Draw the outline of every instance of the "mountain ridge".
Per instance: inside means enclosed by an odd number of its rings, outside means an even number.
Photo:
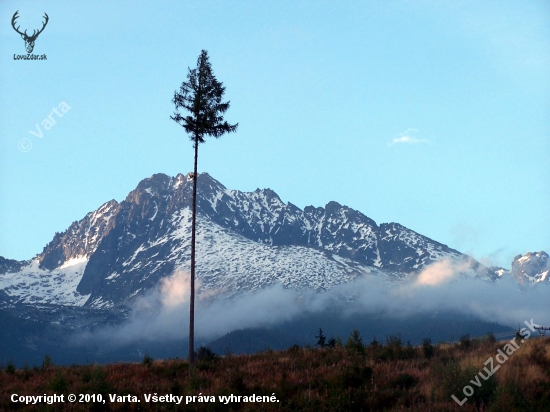
[[[393,281],[413,276],[438,260],[446,259],[466,265],[466,275],[494,281],[499,275],[468,256],[394,222],[379,224],[360,212],[332,200],[323,207],[306,206],[303,210],[290,202],[284,203],[272,189],[258,189],[250,193],[228,189],[205,172],[198,175],[198,277],[201,283],[199,291],[222,292],[231,295],[256,290],[277,282],[296,289],[309,288],[322,291],[365,275],[382,275]],[[0,258],[0,288],[15,299],[26,303],[41,302],[105,308],[130,303],[178,270],[189,268],[191,201],[192,181],[188,175],[179,174],[173,177],[158,173],[139,182],[123,201],[110,200],[78,221],[73,222],[66,231],[59,233],[31,260],[21,262]],[[44,288],[38,292],[29,286],[37,283]]]

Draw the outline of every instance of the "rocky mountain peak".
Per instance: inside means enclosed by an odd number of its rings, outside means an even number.
[[[87,214],[82,220],[73,222],[65,232],[55,234],[53,239],[44,247],[43,252],[36,257],[40,263],[40,267],[45,269],[52,270],[62,265],[69,260],[83,257],[87,258],[93,254],[104,236],[106,236],[115,225],[115,217],[120,209],[120,205],[115,199],[105,203],[95,211]]]
[[[536,283],[544,281],[550,281],[550,261],[548,253],[542,251],[540,252],[529,252],[524,255],[517,255],[514,259],[512,263],[511,273],[518,282],[531,284],[532,283]]]

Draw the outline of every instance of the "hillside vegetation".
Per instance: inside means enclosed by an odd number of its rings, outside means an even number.
[[[268,351],[251,355],[234,355],[217,356],[207,348],[198,349],[198,361],[190,378],[188,362],[179,359],[155,360],[146,355],[141,363],[124,363],[97,365],[54,366],[47,356],[42,365],[18,369],[12,364],[3,365],[0,375],[0,410],[82,411],[93,410],[131,411],[143,410],[166,411],[179,410],[202,411],[419,411],[550,411],[550,338],[515,339],[518,347],[511,353],[514,346],[508,341],[496,342],[491,334],[481,339],[471,339],[466,334],[455,344],[433,344],[427,339],[418,347],[404,344],[398,335],[389,335],[384,344],[374,341],[364,345],[358,332],[354,330],[345,343],[329,341],[330,347],[304,348],[295,346],[283,351]],[[28,405],[10,400],[13,394],[28,396],[64,394],[64,403]],[[80,402],[71,403],[67,401],[68,394],[101,394],[105,403]],[[474,391],[460,407],[452,396],[462,402],[471,389],[462,389],[467,385]],[[174,395],[171,399],[154,402],[154,396]],[[231,394],[248,398],[235,399],[225,398]],[[182,396],[180,406],[175,403],[176,396]]]

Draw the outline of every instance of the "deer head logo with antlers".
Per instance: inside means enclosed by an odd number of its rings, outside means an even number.
[[[48,15],[45,12],[45,21],[42,28],[38,31],[34,30],[31,36],[27,35],[27,30],[24,32],[19,31],[19,26],[15,28],[16,20],[19,16],[17,10],[12,17],[12,26],[17,33],[19,33],[25,42],[25,46],[28,54],[33,52],[34,46],[36,40],[39,34],[43,31],[47,24],[49,19]]]

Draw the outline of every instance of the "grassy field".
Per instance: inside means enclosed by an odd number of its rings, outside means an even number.
[[[388,336],[384,344],[375,341],[364,344],[359,335],[352,333],[345,344],[337,342],[335,347],[313,348],[292,347],[284,351],[268,351],[251,355],[217,357],[203,347],[199,352],[199,359],[190,377],[188,363],[182,359],[154,360],[146,356],[141,363],[124,363],[96,365],[55,366],[47,356],[42,365],[17,369],[11,364],[4,365],[0,373],[0,410],[77,411],[97,410],[128,411],[146,410],[165,411],[181,410],[198,411],[410,411],[550,411],[550,338],[515,339],[516,347],[508,341],[495,342],[493,336],[475,340],[465,336],[456,344],[433,344],[427,340],[419,347],[404,344],[398,336]],[[62,393],[64,402],[49,404],[42,399],[35,405],[25,403],[25,396],[53,395]],[[104,402],[92,402],[91,395],[101,395]],[[66,397],[74,393],[78,400],[72,404]],[[154,399],[166,395],[172,395],[171,399]],[[221,398],[241,395],[240,399]],[[454,397],[464,405],[459,406]]]

